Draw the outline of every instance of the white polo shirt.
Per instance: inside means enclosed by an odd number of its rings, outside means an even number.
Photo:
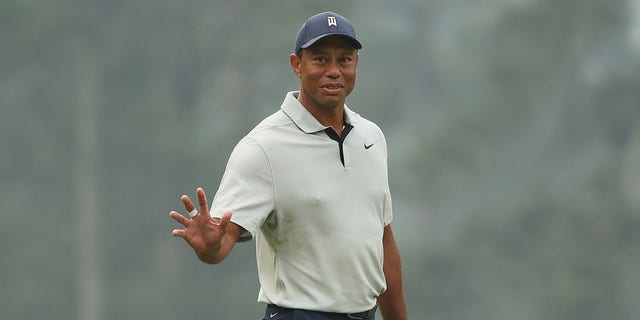
[[[230,157],[226,170],[212,204],[212,215],[219,216],[227,210],[234,210],[232,221],[249,231],[241,236],[241,242],[255,236],[259,279],[261,286],[258,301],[290,308],[347,313],[368,310],[376,304],[376,297],[387,288],[383,270],[383,228],[392,221],[392,210],[387,171],[387,148],[385,138],[378,126],[345,107],[345,134],[343,143],[333,131],[333,140],[325,130],[329,128],[320,124],[297,100],[297,92],[288,92],[280,110],[265,119],[237,144]]]

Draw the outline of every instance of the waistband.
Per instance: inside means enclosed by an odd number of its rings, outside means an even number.
[[[300,309],[284,308],[276,305],[268,304],[266,309],[264,319],[267,320],[296,320],[298,315],[303,315],[304,319],[323,320],[341,320],[345,319],[352,320],[373,320],[377,310],[377,306],[375,306],[371,309],[365,311],[352,313],[336,313],[315,311]]]

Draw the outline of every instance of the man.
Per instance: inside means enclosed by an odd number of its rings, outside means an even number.
[[[300,80],[300,91],[287,93],[280,110],[264,120],[239,142],[232,153],[210,211],[204,189],[196,189],[199,211],[186,195],[181,198],[191,219],[173,211],[169,215],[186,228],[173,230],[173,236],[184,238],[203,262],[216,264],[225,259],[236,243],[255,238],[259,280],[261,285],[258,300],[267,304],[264,319],[374,319],[377,307],[385,320],[407,319],[402,285],[400,259],[390,224],[392,215],[387,173],[387,151],[384,136],[377,126],[349,109],[344,101],[354,88],[360,43],[356,38],[354,28],[344,17],[330,11],[309,17],[298,32],[294,52],[290,56],[291,67]]]

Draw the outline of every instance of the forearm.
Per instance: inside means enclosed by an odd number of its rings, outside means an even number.
[[[407,316],[402,281],[401,262],[400,255],[398,250],[390,227],[388,226],[385,230],[385,234],[383,239],[384,245],[384,263],[383,270],[385,275],[387,286],[387,290],[377,298],[380,311],[384,320],[406,320]]]

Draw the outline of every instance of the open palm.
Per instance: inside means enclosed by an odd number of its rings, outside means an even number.
[[[232,212],[230,211],[226,212],[221,218],[211,217],[205,192],[202,188],[198,188],[196,192],[198,200],[199,213],[193,217],[187,218],[183,215],[175,211],[170,211],[170,216],[185,227],[184,229],[175,229],[171,232],[174,237],[179,237],[183,238],[201,259],[217,251],[226,232],[227,226],[231,218]],[[183,195],[181,198],[187,212],[192,212],[196,209],[194,204],[187,195]]]

